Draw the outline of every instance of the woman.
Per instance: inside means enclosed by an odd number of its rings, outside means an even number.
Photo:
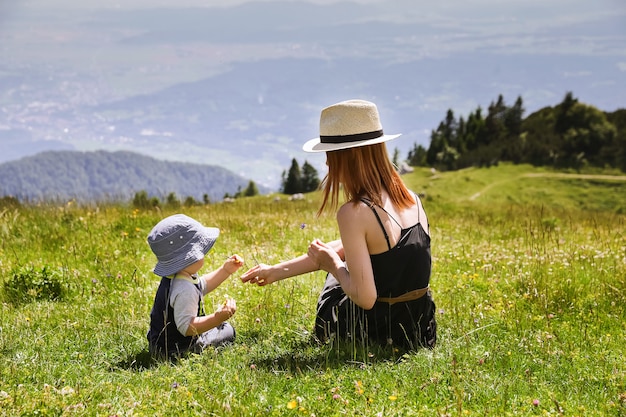
[[[339,193],[342,188],[346,202],[338,209],[336,216],[341,239],[330,243],[314,240],[309,246],[307,254],[275,265],[258,264],[242,275],[241,280],[262,286],[290,277],[322,269],[328,272],[325,284],[318,301],[315,331],[318,338],[326,340],[334,336],[414,348],[421,346],[432,348],[436,341],[435,307],[429,288],[431,269],[430,238],[427,218],[418,196],[409,191],[389,160],[385,142],[401,135],[384,135],[377,108],[373,103],[360,100],[350,100],[335,104],[322,110],[320,120],[320,136],[305,143],[303,149],[308,152],[326,152],[328,172],[322,183],[322,203],[317,215],[326,210],[336,210],[339,205]]]

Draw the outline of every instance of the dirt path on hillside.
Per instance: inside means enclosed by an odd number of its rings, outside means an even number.
[[[489,184],[480,191],[470,196],[469,200],[474,200],[490,189],[501,184],[525,177],[532,177],[536,178],[540,177],[561,178],[570,179],[593,180],[591,179],[610,181],[626,181],[626,175],[619,175],[583,174],[555,173],[527,173],[515,177]]]

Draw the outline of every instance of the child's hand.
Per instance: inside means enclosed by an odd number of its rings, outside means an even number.
[[[228,319],[234,315],[236,311],[236,304],[235,299],[229,298],[216,310],[215,314],[219,317],[224,321]]]
[[[240,256],[236,254],[234,254],[228,258],[224,264],[224,267],[229,274],[232,274],[238,270],[244,263],[244,259]]]

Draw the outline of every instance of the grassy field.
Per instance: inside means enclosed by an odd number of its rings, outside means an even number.
[[[237,299],[238,311],[232,321],[237,330],[236,344],[191,357],[175,364],[153,361],[147,353],[148,316],[159,279],[150,272],[155,262],[145,240],[153,224],[173,211],[140,211],[120,205],[77,206],[73,203],[32,207],[0,207],[0,415],[55,416],[59,415],[144,416],[162,415],[263,416],[519,416],[626,416],[626,311],[626,178],[557,173],[525,166],[506,165],[441,174],[421,169],[404,177],[410,187],[421,194],[430,220],[434,264],[432,286],[437,307],[439,337],[436,349],[405,352],[372,346],[317,344],[311,340],[316,300],[325,275],[316,272],[262,288],[241,284],[237,274],[205,299],[209,311],[227,295]],[[315,217],[320,195],[313,193],[304,201],[274,201],[274,196],[263,196],[179,210],[207,224],[222,228],[222,235],[207,258],[205,271],[219,266],[233,252],[246,258],[246,268],[257,262],[273,263],[302,253],[313,238],[329,240],[337,237],[333,216]]]

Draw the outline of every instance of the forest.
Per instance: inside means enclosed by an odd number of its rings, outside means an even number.
[[[448,110],[444,120],[431,132],[429,149],[416,144],[407,156],[408,163],[413,166],[429,166],[441,170],[456,170],[472,166],[481,167],[490,166],[499,162],[526,163],[536,166],[548,166],[560,169],[581,169],[585,167],[611,168],[626,171],[626,107],[612,112],[604,112],[590,105],[581,102],[569,91],[561,103],[553,107],[545,107],[525,118],[523,101],[520,95],[512,105],[507,105],[502,95],[488,106],[486,115],[480,106],[466,117],[455,115],[452,109]]]

